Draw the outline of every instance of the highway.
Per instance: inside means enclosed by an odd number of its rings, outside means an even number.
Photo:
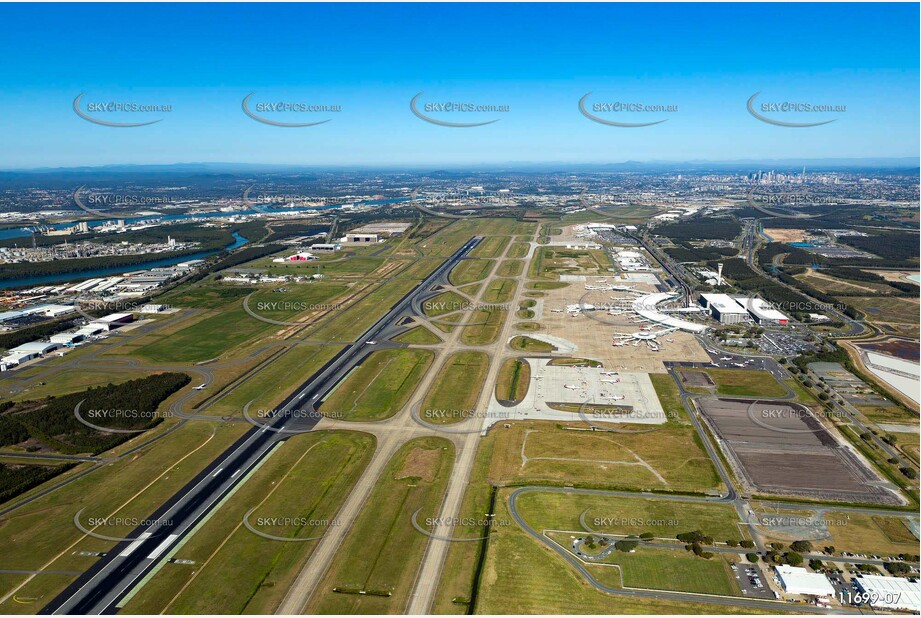
[[[289,396],[278,408],[273,420],[266,426],[254,427],[144,521],[153,523],[137,528],[42,610],[41,614],[108,614],[117,612],[125,597],[160,563],[175,549],[195,526],[209,515],[259,464],[276,445],[295,433],[310,431],[322,417],[312,411],[312,403],[320,398],[377,347],[365,342],[384,339],[405,328],[399,326],[400,319],[413,311],[413,301],[433,293],[431,288],[481,241],[476,237],[470,240],[399,301],[355,342],[347,346]]]

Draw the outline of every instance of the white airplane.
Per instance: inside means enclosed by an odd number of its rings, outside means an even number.
[[[552,309],[551,312],[556,313],[562,313],[565,312],[561,309]]]
[[[618,379],[603,379],[602,378],[601,383],[618,383],[621,381]]]
[[[616,341],[612,343],[612,346],[618,347],[622,347],[626,345],[627,344],[623,341]]]
[[[742,363],[731,363],[735,366],[739,367],[743,367],[746,366]]]
[[[710,362],[711,366],[717,367],[721,366],[719,364],[715,362]]]
[[[730,361],[733,359],[730,357],[720,357],[720,360],[723,361]]]
[[[375,341],[366,341],[365,344],[368,345],[376,345],[377,342]]]
[[[616,371],[603,370],[600,372],[602,376],[603,375],[615,376],[619,373]]]
[[[200,385],[195,387],[194,386],[194,390],[204,390],[206,386],[204,383]]]
[[[603,398],[611,400],[616,401],[624,400],[626,396],[622,395],[603,395]]]
[[[578,389],[581,388],[576,385],[568,384],[564,384],[564,388],[571,390],[580,390]]]

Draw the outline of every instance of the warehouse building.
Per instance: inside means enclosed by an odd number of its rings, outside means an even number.
[[[709,309],[713,318],[724,324],[735,324],[744,322],[748,320],[749,314],[748,310],[737,302],[736,300],[725,294],[701,294],[699,302],[705,308]]]
[[[97,326],[107,331],[112,330],[133,322],[133,314],[129,313],[116,313],[97,319],[90,323],[90,326]]]
[[[63,333],[60,333],[53,335],[49,338],[50,342],[65,345],[76,343],[84,339],[84,335],[79,332],[67,332]]]
[[[353,243],[375,243],[379,242],[379,238],[378,234],[366,233],[350,233],[346,235],[346,241]]]
[[[37,356],[42,356],[53,351],[61,346],[61,344],[53,342],[34,341],[15,347],[9,351],[11,355],[16,355],[25,354],[29,355],[33,358]]]
[[[917,614],[921,611],[921,584],[917,579],[911,578],[890,577],[873,575],[859,575],[852,579],[860,591],[870,597],[870,604],[874,609],[910,611]]]
[[[749,297],[735,297],[735,300],[746,309],[758,325],[787,325],[789,321],[789,317],[779,311],[765,301],[759,298]]]
[[[824,574],[816,573],[810,573],[805,568],[786,565],[777,565],[776,570],[781,585],[784,591],[790,594],[805,595],[820,597],[834,597],[836,593],[835,589]]]

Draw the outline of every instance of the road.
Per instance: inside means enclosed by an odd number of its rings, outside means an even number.
[[[145,521],[154,523],[136,529],[95,565],[43,609],[41,614],[93,614],[114,613],[133,588],[174,550],[192,529],[205,518],[252,472],[274,447],[295,432],[308,432],[323,418],[317,414],[291,414],[295,411],[312,410],[312,402],[317,400],[377,347],[365,343],[392,336],[391,331],[400,330],[400,319],[412,311],[412,304],[417,296],[432,294],[431,286],[439,280],[479,243],[480,238],[472,238],[438,267],[419,285],[408,293],[354,343],[346,347],[288,397],[278,408],[272,421],[266,426],[253,428],[149,517]]]

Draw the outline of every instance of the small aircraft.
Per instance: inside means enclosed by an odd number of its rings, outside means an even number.
[[[203,390],[206,388],[206,384],[204,383],[195,387],[194,386],[194,390]]]

